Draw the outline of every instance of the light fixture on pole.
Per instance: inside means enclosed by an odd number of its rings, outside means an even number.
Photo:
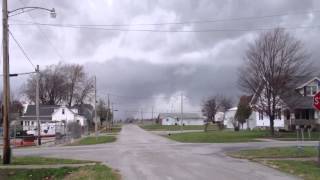
[[[9,65],[9,28],[8,21],[9,17],[15,16],[23,13],[39,9],[39,10],[43,10],[51,12],[50,13],[51,17],[56,17],[55,9],[50,9],[39,7],[24,7],[20,8],[10,11],[8,11],[8,0],[2,0],[2,32],[3,56],[3,99],[2,103],[3,109],[2,107],[3,119],[3,164],[10,164],[11,160],[10,135],[9,137],[9,117],[10,95],[10,81],[9,76],[10,78]]]

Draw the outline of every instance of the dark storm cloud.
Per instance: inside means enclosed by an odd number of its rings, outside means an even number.
[[[248,43],[252,42],[260,31],[230,31],[226,29],[252,29],[274,27],[288,27],[289,32],[305,43],[306,50],[312,55],[312,59],[315,63],[320,65],[319,37],[320,29],[294,29],[289,27],[310,26],[320,26],[320,12],[313,12],[320,9],[320,1],[316,0],[229,0],[130,0],[59,0],[9,0],[10,9],[18,8],[26,4],[30,6],[54,7],[57,12],[57,19],[51,19],[46,12],[35,11],[30,13],[33,18],[26,14],[12,18],[11,23],[16,23],[13,19],[41,22],[41,23],[84,24],[135,24],[227,19],[241,17],[252,17],[291,13],[287,16],[214,22],[210,23],[184,24],[153,26],[142,26],[116,27],[126,29],[175,30],[191,30],[218,29],[223,31],[200,33],[163,33],[111,31],[80,29],[71,29],[55,27],[41,27],[41,32],[37,26],[10,26],[13,33],[20,42],[35,64],[40,64],[40,68],[61,61],[68,63],[77,63],[84,64],[89,72],[97,75],[99,88],[97,92],[111,92],[126,96],[141,96],[147,98],[127,99],[118,97],[117,102],[128,105],[133,104],[137,106],[155,103],[152,97],[161,94],[166,96],[167,100],[176,93],[182,91],[192,98],[189,102],[195,106],[199,106],[203,98],[220,92],[237,97],[240,93],[237,87],[237,68],[241,65]],[[11,42],[11,69],[15,72],[29,71],[31,67],[15,44]],[[20,80],[12,80],[12,87],[18,87]]]

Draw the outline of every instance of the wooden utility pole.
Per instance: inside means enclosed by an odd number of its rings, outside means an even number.
[[[141,122],[143,125],[143,109],[141,107]]]
[[[39,65],[37,65],[36,70],[36,118],[37,122],[38,136],[38,146],[42,145],[41,144],[41,124],[39,116],[40,111],[39,110],[39,88],[40,88],[39,84],[40,78]]]
[[[152,117],[151,118],[153,124],[154,122],[154,106],[152,106]]]
[[[97,105],[96,107],[97,103],[97,95],[96,97],[97,91],[96,76],[94,78],[94,85],[95,83],[94,87],[95,91],[94,92],[94,107],[95,111],[94,112],[95,118],[94,122],[95,120],[95,134],[96,138],[98,134],[98,129],[97,114]]]
[[[111,130],[110,123],[109,121],[111,113],[110,112],[110,98],[108,93],[107,106],[107,110],[106,125],[106,130],[109,131]]]
[[[2,104],[3,116],[3,164],[10,164],[11,160],[11,154],[9,130],[9,117],[10,95],[10,90],[9,69],[9,45],[8,30],[9,32],[8,23],[8,5],[7,0],[3,0],[2,3],[2,19],[3,19],[2,23],[3,33],[2,37],[3,39],[3,72],[3,100]]]
[[[181,119],[180,117],[181,123],[181,131],[183,131],[183,93],[181,93]]]

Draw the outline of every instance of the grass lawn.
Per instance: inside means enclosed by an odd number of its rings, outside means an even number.
[[[293,174],[302,178],[306,180],[319,180],[320,178],[320,166],[317,166],[316,162],[314,161],[306,161],[286,160],[273,160],[271,161],[267,161],[267,164],[274,168],[275,168],[288,173]]]
[[[12,160],[12,165],[45,165],[62,164],[77,164],[88,163],[92,163],[93,161],[74,160],[70,159],[60,159],[54,158],[38,157],[28,156],[25,156],[21,157],[14,157]]]
[[[315,147],[302,147],[302,149],[298,149],[297,147],[281,147],[279,148],[269,148],[259,149],[243,150],[235,152],[231,152],[227,154],[231,156],[238,158],[254,159],[261,158],[293,158],[312,157],[316,157],[317,155],[317,148]]]
[[[318,180],[320,176],[320,166],[318,166],[314,160],[304,159],[305,160],[299,159],[285,159],[288,158],[317,158],[317,147],[303,147],[301,152],[295,147],[280,147],[278,148],[269,148],[250,150],[243,150],[235,152],[227,153],[229,155],[233,157],[240,158],[245,158],[268,166],[279,170],[285,172],[295,175],[307,180]]]
[[[237,132],[231,131],[211,131],[207,132],[189,132],[185,133],[173,134],[167,137],[173,140],[181,142],[200,143],[218,143],[237,142],[248,142],[257,141],[256,138],[264,138],[269,136],[269,133],[265,131],[241,131]]]
[[[151,131],[177,131],[181,130],[181,126],[175,125],[165,125],[154,124],[150,125],[140,125],[140,127],[146,130]],[[203,130],[204,128],[204,126],[202,125],[189,125],[187,126],[182,126],[183,130]]]
[[[94,179],[109,180],[118,180],[120,179],[120,175],[112,170],[112,169],[106,166],[102,165],[93,165],[91,166],[87,166],[76,168],[71,168],[67,167],[54,169],[27,169],[29,170],[23,169],[0,169],[0,179],[4,179],[17,180],[27,179],[38,180],[48,179],[53,180],[51,179],[64,180],[85,180],[89,179],[96,180]]]
[[[92,145],[97,144],[110,143],[116,141],[116,137],[114,136],[99,136],[97,137],[93,136],[89,136],[91,137],[86,137],[81,139],[78,141],[74,143],[68,145],[74,146],[81,145]]]
[[[119,133],[121,131],[122,127],[120,125],[116,125],[112,127],[111,131],[108,130],[108,132],[105,127],[99,132],[104,133]]]
[[[280,132],[280,133],[275,136],[277,137],[274,137],[274,139],[288,141],[293,140],[294,142],[297,138],[297,133],[295,132]],[[304,135],[304,140],[315,140],[319,140],[320,136],[320,132],[311,132],[311,138],[309,139],[309,136],[307,132],[305,132]],[[301,133],[299,136],[300,140],[301,138]]]

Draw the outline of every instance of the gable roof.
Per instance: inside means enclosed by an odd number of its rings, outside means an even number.
[[[61,107],[58,105],[39,105],[39,116],[51,116],[55,109]],[[36,116],[36,105],[28,105],[26,112],[23,116]]]
[[[320,78],[318,77],[313,77],[313,78],[302,84],[295,89],[300,89],[304,87],[305,86],[306,86],[312,82],[316,80],[319,82],[320,82]]]
[[[202,119],[200,120],[205,119],[202,116],[196,113],[183,113],[183,119],[200,119],[198,120]],[[179,118],[180,120],[181,116],[181,113],[160,113],[159,116],[159,118],[165,118],[169,117],[174,118]]]

